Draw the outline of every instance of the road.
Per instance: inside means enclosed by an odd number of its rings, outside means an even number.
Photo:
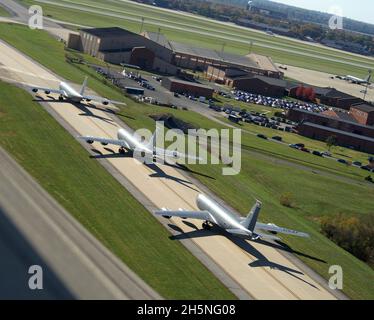
[[[326,287],[321,279],[306,273],[302,264],[297,263],[272,246],[265,243],[250,242],[244,241],[239,244],[220,234],[208,234],[195,229],[200,228],[200,223],[195,221],[188,223],[173,218],[172,225],[182,231],[184,235],[189,234],[195,245],[220,267],[222,271],[233,279],[251,297],[255,299],[335,299],[334,295]],[[97,158],[104,158],[115,169],[117,173],[123,176],[157,208],[166,207],[173,209],[183,208],[193,210],[197,209],[195,202],[196,197],[203,187],[193,183],[173,167],[162,165],[146,166],[129,157],[119,157],[112,154],[118,150],[111,150],[100,145],[95,145],[95,152],[100,154]],[[57,119],[66,123],[76,132],[80,135],[89,135],[115,138],[119,127],[123,125],[117,119],[97,108],[87,108],[92,116],[82,116],[82,110],[69,103],[52,102],[45,106],[55,113]],[[14,49],[4,43],[0,43],[0,61],[7,67],[24,70],[25,74],[17,74],[17,80],[28,82],[31,74],[36,74],[40,76],[37,84],[41,86],[55,85],[58,80],[56,76]]]
[[[162,299],[159,295],[145,283],[98,241],[92,236],[21,168],[4,150],[0,148],[0,254],[1,258],[0,267],[0,299]],[[40,265],[43,270],[43,290],[30,290],[28,286],[29,275],[28,270],[31,265]]]

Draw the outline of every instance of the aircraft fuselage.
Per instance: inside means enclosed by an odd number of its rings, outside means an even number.
[[[236,216],[232,213],[223,208],[218,204],[204,195],[203,194],[199,194],[196,201],[198,208],[203,211],[207,211],[213,216],[216,221],[216,224],[220,227],[224,229],[239,229],[245,232],[250,232],[246,228],[241,225]]]
[[[80,94],[73,88],[68,84],[64,82],[61,82],[59,86],[59,89],[64,92],[64,97],[69,100],[76,102],[81,102],[83,99],[82,95]]]

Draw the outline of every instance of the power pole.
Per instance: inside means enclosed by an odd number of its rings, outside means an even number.
[[[249,53],[252,53],[253,43],[252,39],[250,42],[250,48]]]
[[[142,33],[144,25],[145,18],[143,17],[141,17],[141,21],[140,34]]]
[[[368,80],[366,84],[366,88],[365,88],[363,100],[365,101],[368,90],[369,84],[371,78],[372,70],[369,70],[369,75]]]
[[[161,28],[160,27],[158,28],[157,41],[156,41],[158,44],[160,34],[161,32]]]

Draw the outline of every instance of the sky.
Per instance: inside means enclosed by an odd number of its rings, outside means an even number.
[[[352,18],[356,20],[374,24],[374,0],[273,0],[273,1],[286,4],[308,9],[315,10],[323,12],[330,12],[331,7],[336,7],[340,8],[344,17]]]

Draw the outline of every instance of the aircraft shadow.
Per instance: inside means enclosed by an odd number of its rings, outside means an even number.
[[[107,108],[99,108],[95,105],[91,104],[86,105],[81,103],[70,101],[65,100],[61,101],[51,96],[48,96],[49,99],[44,99],[42,98],[38,99],[34,99],[32,100],[37,102],[56,103],[70,103],[83,112],[83,113],[78,115],[85,116],[95,118],[106,122],[112,125],[114,125],[113,121],[114,120],[103,117],[94,114],[90,109],[98,110],[113,114],[115,114],[115,111],[111,109]]]
[[[228,238],[242,249],[257,259],[256,261],[249,263],[249,266],[254,268],[259,267],[267,267],[284,272],[289,275],[301,281],[318,290],[320,290],[315,285],[305,280],[297,275],[304,275],[304,273],[298,270],[287,267],[277,263],[271,261],[267,258],[259,251],[247,241],[231,235],[227,235]],[[262,244],[267,245],[266,242]],[[259,241],[254,241],[257,242]]]
[[[153,178],[163,178],[171,180],[181,184],[186,187],[191,189],[197,192],[199,192],[199,191],[191,186],[192,183],[189,181],[169,175],[165,172],[157,165],[153,163],[151,164],[144,163],[144,165],[151,169],[154,173],[150,174],[149,176]],[[89,158],[94,159],[127,158],[133,157],[133,153],[130,151],[124,154],[120,154],[109,148],[103,148],[106,150],[112,153],[108,154],[104,154],[99,150],[94,148],[90,148],[92,152],[96,153],[96,155],[91,155]]]
[[[148,164],[145,163],[146,166],[153,171],[155,172],[150,175],[150,177],[152,177],[163,178],[174,181],[181,184],[186,187],[197,192],[199,192],[199,191],[191,186],[192,183],[189,181],[179,178],[173,176],[168,174],[160,168],[161,167],[155,164],[156,163]]]
[[[284,272],[300,281],[301,281],[318,290],[320,290],[315,285],[301,278],[304,273],[300,271],[271,261],[246,240],[232,235],[221,229],[215,226],[210,230],[208,231],[200,229],[190,222],[183,220],[184,224],[194,229],[195,231],[185,232],[180,228],[170,223],[168,226],[179,234],[170,236],[170,240],[179,240],[208,237],[216,235],[223,235],[247,253],[256,258],[256,260],[248,264],[248,266],[253,268],[260,267],[267,267]],[[255,240],[255,242],[278,249],[283,250],[297,254],[326,263],[326,262],[317,258],[309,256],[299,252],[293,251],[290,247],[272,243],[267,241],[259,240]]]

